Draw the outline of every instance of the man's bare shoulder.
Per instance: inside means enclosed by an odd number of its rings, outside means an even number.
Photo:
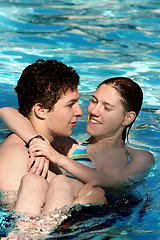
[[[20,138],[13,134],[9,136],[2,142],[2,143],[0,147],[0,188],[7,190],[17,190],[20,183],[21,178],[27,173],[26,168],[28,160],[28,155],[27,150],[25,146],[25,144]]]
[[[19,151],[23,150],[24,152],[25,148],[25,144],[23,140],[16,135],[14,134],[9,135],[7,138],[6,137],[3,141],[0,147],[0,155],[5,153],[6,151],[8,152],[12,152],[13,155],[13,151],[16,152],[18,150]]]
[[[24,141],[18,136],[15,134],[11,134],[7,136],[2,142],[1,146],[5,145],[5,146],[9,144],[14,145],[18,144],[23,145],[25,145]]]
[[[28,160],[28,156],[27,149],[26,149],[24,141],[16,135],[15,134],[11,134],[11,135],[4,139],[0,147],[0,163],[4,161],[11,161],[8,159],[12,159],[12,162],[16,163],[16,162],[18,163],[23,156],[24,160],[26,157]]]

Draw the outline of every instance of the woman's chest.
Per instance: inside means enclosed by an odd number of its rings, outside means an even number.
[[[99,149],[95,150],[95,149],[88,148],[87,151],[89,157],[95,166],[97,170],[115,175],[116,174],[120,171],[124,169],[128,164],[128,157],[126,153],[125,149]]]

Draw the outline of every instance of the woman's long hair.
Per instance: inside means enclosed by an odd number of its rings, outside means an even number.
[[[143,94],[142,90],[138,84],[131,79],[130,78],[122,77],[113,77],[115,78],[110,78],[106,80],[105,80],[99,85],[97,89],[102,85],[105,84],[110,85],[118,92],[121,97],[122,101],[122,104],[125,110],[125,111],[130,112],[128,111],[133,111],[136,113],[136,117],[137,117],[140,111],[142,105],[143,99]],[[126,136],[128,141],[128,136],[131,128],[135,119],[130,124],[125,127],[122,133],[122,139],[125,143],[126,138]]]

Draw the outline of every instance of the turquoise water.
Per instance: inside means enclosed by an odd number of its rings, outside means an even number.
[[[160,152],[159,148],[160,136],[160,116],[157,112],[160,106],[160,15],[159,0],[91,0],[47,1],[15,0],[9,1],[1,0],[0,6],[0,107],[8,106],[17,107],[17,103],[14,88],[22,70],[29,64],[40,58],[50,58],[60,60],[76,69],[82,79],[79,88],[81,95],[80,102],[84,111],[84,115],[79,121],[73,136],[79,139],[85,136],[86,116],[86,111],[90,96],[100,82],[107,78],[117,76],[125,76],[133,78],[142,88],[144,92],[144,100],[142,110],[133,127],[130,137],[130,145],[151,151],[155,156],[156,164],[149,175],[141,186],[135,188],[129,196],[122,196],[119,201],[111,202],[108,206],[84,207],[78,211],[75,209],[70,217],[56,230],[50,235],[50,239],[111,239],[122,240],[152,239],[156,240],[160,239],[160,186],[159,182],[160,176],[160,167],[159,162]],[[12,219],[6,210],[0,210],[1,221],[0,233],[3,237],[9,228]],[[0,142],[4,138],[9,129],[0,121]]]

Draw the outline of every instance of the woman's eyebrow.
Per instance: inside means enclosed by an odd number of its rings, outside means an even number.
[[[105,105],[108,105],[112,107],[116,107],[112,104],[110,103],[103,101],[105,102],[101,102]],[[96,96],[94,95],[91,96],[93,97],[97,100],[98,100]]]
[[[104,105],[108,105],[112,107],[116,107],[114,105],[107,102],[103,102]]]

